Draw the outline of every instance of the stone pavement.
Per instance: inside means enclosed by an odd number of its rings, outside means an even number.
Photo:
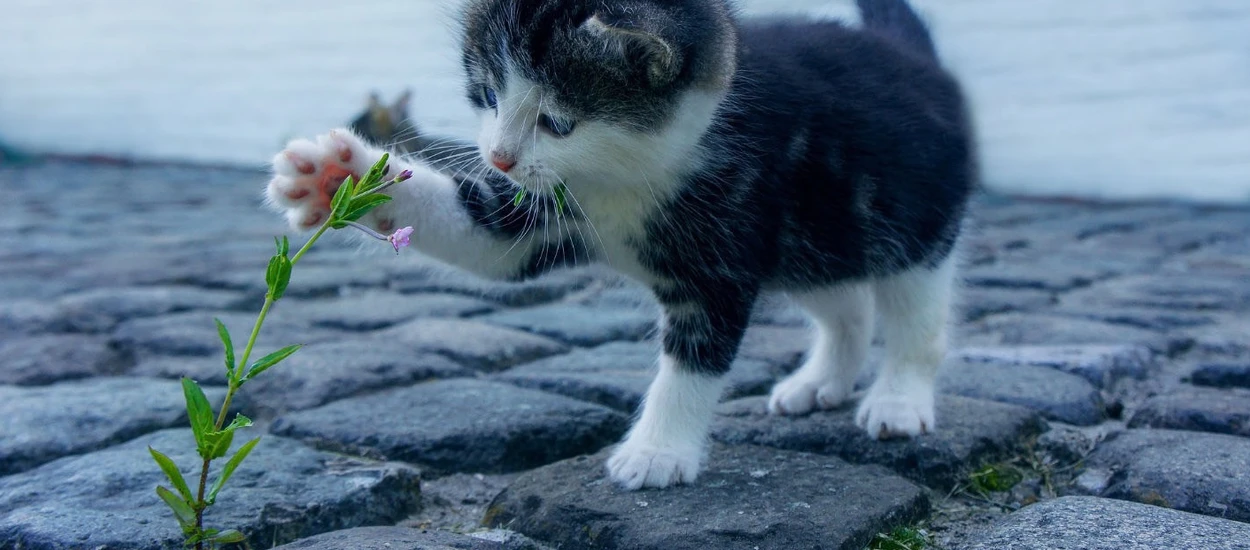
[[[774,548],[896,548],[888,540],[927,538],[930,548],[1250,548],[1250,209],[1179,204],[1112,204],[990,196],[979,199],[968,244],[958,343],[941,378],[938,433],[909,441],[873,442],[853,426],[850,408],[788,419],[762,414],[769,385],[796,365],[807,342],[801,316],[777,299],[760,307],[712,434],[717,443],[699,483],[666,491],[622,492],[604,480],[601,460],[625,429],[650,377],[655,307],[642,289],[595,269],[577,269],[518,285],[486,282],[380,246],[370,254],[333,237],[306,257],[259,339],[261,351],[296,342],[309,346],[244,389],[235,408],[257,418],[262,442],[229,484],[207,521],[244,530],[254,548]],[[220,317],[237,337],[247,332],[263,293],[262,271],[282,224],[257,206],[264,174],[224,169],[55,163],[0,167],[0,437],[0,549],[178,548],[178,531],[152,490],[162,477],[145,450],[151,444],[189,466],[193,461],[176,378],[192,375],[219,401],[224,374],[211,318]]]

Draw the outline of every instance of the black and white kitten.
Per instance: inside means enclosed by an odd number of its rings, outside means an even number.
[[[864,29],[808,20],[737,21],[727,0],[471,0],[464,17],[463,61],[468,99],[481,115],[481,131],[472,163],[432,152],[393,162],[390,170],[412,169],[417,176],[392,190],[394,201],[372,214],[369,223],[385,231],[397,225],[413,225],[413,244],[422,252],[481,274],[503,278],[527,278],[561,265],[597,259],[650,286],[664,309],[660,366],[636,423],[607,464],[610,477],[630,489],[694,481],[706,449],[707,429],[756,300],[763,292],[783,291],[810,313],[819,334],[804,366],[774,388],[768,407],[776,414],[799,414],[840,405],[849,397],[877,325],[888,352],[882,370],[858,406],[856,420],[872,437],[913,436],[934,430],[934,379],[945,352],[954,270],[952,254],[977,171],[972,133],[959,86],[940,66],[927,30],[904,0],[859,0]],[[276,157],[267,197],[296,228],[309,228],[326,216],[330,194],[345,172],[360,174],[383,154],[341,129],[312,141],[296,141]],[[529,192],[514,205],[519,186]]]

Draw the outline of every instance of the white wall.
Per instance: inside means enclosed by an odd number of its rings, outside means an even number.
[[[4,0],[0,26],[0,141],[26,150],[260,165],[290,136],[315,134],[341,124],[360,107],[369,88],[393,95],[407,85],[418,89],[414,117],[430,130],[471,136],[473,122],[460,94],[452,16],[459,3],[430,0],[373,1],[365,9],[340,0]],[[1117,196],[1183,196],[1203,199],[1247,200],[1250,194],[1250,0],[915,0],[935,29],[944,59],[965,81],[976,103],[988,182],[999,188],[1033,193]],[[849,0],[745,0],[747,13],[781,10],[849,15]]]

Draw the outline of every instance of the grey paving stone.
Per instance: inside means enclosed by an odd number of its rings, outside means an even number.
[[[836,458],[747,446],[714,446],[708,466],[693,485],[638,492],[624,492],[606,479],[603,465],[608,453],[575,458],[522,474],[489,508],[484,523],[507,527],[560,548],[647,549],[672,550],[722,548],[820,548],[861,550],[876,533],[924,518],[930,506],[924,490],[876,466],[853,466]]]
[[[59,329],[58,324],[60,320],[59,312],[52,302],[34,299],[19,299],[7,300],[0,301],[0,334],[37,334]]]
[[[1207,211],[1194,213],[1179,220],[1161,224],[1150,224],[1133,232],[1106,236],[1094,240],[1094,244],[1110,249],[1163,251],[1172,254],[1196,250],[1202,247],[1238,239],[1250,233],[1250,223],[1244,211]]]
[[[316,407],[337,400],[437,379],[472,376],[474,372],[439,355],[430,353],[415,353],[401,344],[356,340],[308,345],[286,360],[245,385],[236,398],[241,407],[262,416],[273,415]]]
[[[403,527],[361,527],[323,534],[276,547],[275,550],[342,550],[346,549],[359,550],[504,550],[510,547],[501,544],[459,534]]]
[[[1010,312],[1025,312],[1039,310],[1055,304],[1055,300],[1052,291],[1020,288],[968,287],[959,292],[958,308],[964,321],[975,321],[989,315]]]
[[[516,330],[474,321],[442,319],[420,319],[373,333],[372,337],[377,340],[403,344],[418,352],[431,352],[443,355],[462,365],[481,371],[492,372],[504,370],[510,367],[568,351],[568,346],[551,339]]]
[[[982,536],[961,547],[970,550],[1163,550],[1194,549],[1213,550],[1243,550],[1250,547],[1250,525],[1147,505],[1093,497],[1063,497],[1025,507],[992,526]]]
[[[196,311],[126,321],[121,323],[112,334],[111,344],[124,352],[133,354],[138,360],[161,355],[212,356],[221,357],[224,353],[213,319],[218,318],[227,326],[234,341],[236,350],[241,353],[254,326],[257,313]],[[262,354],[293,344],[309,344],[343,337],[342,333],[311,327],[294,317],[275,310],[270,314],[261,330],[254,350]]]
[[[1190,376],[1190,381],[1195,385],[1219,387],[1235,387],[1250,388],[1250,361],[1238,363],[1207,363],[1196,366]]]
[[[1229,389],[1182,387],[1168,393],[1149,398],[1132,416],[1129,423],[1130,428],[1145,427],[1210,432],[1246,436],[1250,436],[1250,391]]]
[[[1243,360],[1250,358],[1250,340],[1246,336],[1250,331],[1250,316],[1243,313],[1230,313],[1219,318],[1215,324],[1178,332],[1192,339],[1194,350],[1210,355],[1221,356]]]
[[[1062,302],[1112,308],[1150,308],[1191,312],[1195,311],[1214,310],[1236,311],[1250,307],[1250,283],[1236,277],[1201,276],[1193,274],[1152,274],[1121,277],[1063,297]]]
[[[109,346],[107,338],[99,336],[60,334],[35,336],[14,336],[0,340],[0,384],[27,385],[37,385],[98,375],[117,374],[129,366],[126,357]]]
[[[1139,429],[1125,431],[1116,437],[1099,445],[1086,461],[1087,472],[1097,472],[1108,477],[1109,483],[1100,496],[1134,501],[1250,523],[1250,439],[1227,435],[1167,430]]]
[[[224,356],[219,354],[218,356],[188,356],[146,355],[132,368],[127,371],[128,375],[147,377],[172,379],[191,378],[203,385],[226,386],[228,382],[225,371]]]
[[[1053,310],[1057,314],[1118,325],[1133,327],[1159,332],[1173,331],[1181,329],[1200,329],[1216,324],[1219,315],[1215,312],[1144,308],[1112,307],[1081,303],[1076,305],[1064,304]]]
[[[657,332],[657,318],[634,309],[617,309],[597,308],[576,304],[560,303],[531,308],[506,311],[480,317],[476,320],[545,336],[573,345],[588,347],[619,340],[637,341]]]
[[[405,295],[391,292],[370,291],[362,294],[315,300],[285,300],[278,305],[283,313],[305,320],[314,326],[332,329],[352,331],[369,331],[388,327],[417,318],[462,317],[490,312],[496,309],[495,305],[481,300],[458,295],[418,294]]]
[[[618,440],[627,427],[627,416],[601,406],[500,383],[463,379],[431,382],[357,398],[341,400],[319,408],[279,416],[270,429],[273,433],[302,439],[324,449],[418,463],[446,472],[506,472],[531,468],[582,453],[593,452]]]
[[[400,270],[392,277],[391,288],[404,293],[452,293],[490,300],[511,307],[526,307],[556,301],[590,284],[598,275],[594,269],[573,269],[557,271],[532,280],[517,283],[486,280],[468,273],[439,266]]]
[[[64,382],[50,386],[34,387],[0,386],[0,418],[6,419],[0,426],[0,476],[24,471],[63,456],[85,453],[147,433],[185,423],[185,403],[180,383],[172,381],[125,377]],[[211,388],[205,388],[211,402],[220,403],[225,392]]]
[[[988,265],[975,267],[965,270],[960,276],[966,284],[976,287],[1021,290],[1066,291],[1087,286],[1097,281],[1105,279],[1115,274],[1111,271],[1073,262],[1027,260],[1021,261],[1000,262]]]
[[[173,458],[193,480],[192,465],[199,464],[190,430],[166,430],[83,456],[62,459],[24,473],[0,478],[0,547],[45,550],[77,548],[143,550],[180,548],[181,534],[168,509],[153,492],[157,484],[168,484],[147,451],[149,445]],[[419,472],[410,467],[318,452],[290,439],[266,436],[236,471],[205,518],[207,525],[242,530],[254,548],[264,548],[328,531],[364,525],[397,522],[419,507]]]
[[[739,348],[738,357],[762,361],[785,372],[791,371],[798,367],[812,342],[813,338],[811,329],[804,327],[756,326],[749,327]]]
[[[587,350],[582,350],[520,366],[498,375],[497,379],[523,387],[546,391],[600,404],[628,413],[635,411],[655,375],[659,346],[653,342],[632,343],[618,342]],[[738,359],[727,377],[726,399],[767,393],[773,384],[783,373],[781,369],[754,359]]]
[[[766,398],[747,398],[723,404],[712,430],[713,439],[729,444],[753,444],[791,450],[833,455],[857,464],[872,463],[884,465],[909,478],[945,490],[964,480],[966,473],[981,464],[1001,459],[1019,452],[1028,440],[1043,431],[1044,423],[1036,413],[1021,407],[942,394],[937,401],[937,432],[916,438],[881,441],[870,439],[864,430],[855,425],[853,407],[815,413],[800,417],[778,417],[766,413]]]
[[[578,299],[576,303],[594,307],[600,307],[618,309],[633,309],[650,316],[654,319],[658,319],[661,312],[661,308],[650,290],[640,285],[627,280],[616,280],[600,283],[604,286],[597,290],[591,291],[585,296]]]
[[[957,356],[971,362],[989,362],[1005,364],[1043,366],[1080,376],[1101,388],[1109,388],[1116,382],[1124,378],[1143,379],[1157,369],[1157,356],[1149,347],[1142,345],[1113,345],[1104,345],[1014,346],[1010,347],[967,347],[956,351]]]
[[[57,303],[65,330],[96,333],[111,331],[118,323],[132,318],[149,317],[190,310],[223,310],[242,305],[243,295],[235,292],[188,287],[164,286],[143,287],[101,288],[70,294],[59,299]]]
[[[1128,325],[1120,325],[1073,317],[1040,313],[1027,313],[1013,312],[988,317],[961,327],[961,343],[974,347],[988,347],[1030,345],[1121,345],[1130,344],[1145,345],[1154,352],[1167,353],[1192,345],[1192,339],[1179,335],[1171,335]]]
[[[972,398],[983,399],[1023,406],[1039,412],[1047,419],[1078,425],[1094,425],[1105,419],[1104,404],[1099,390],[1082,377],[1041,366],[963,361],[953,361],[944,366],[939,375],[939,391]]]
[[[338,265],[307,265],[302,263],[292,271],[291,280],[285,296],[293,298],[322,298],[339,296],[360,289],[375,289],[387,286],[389,279],[388,273],[363,260],[359,265],[346,264]],[[273,253],[271,247],[260,254],[254,254],[255,269],[205,270],[187,278],[187,283],[212,289],[226,289],[246,292],[250,298],[262,300],[266,288],[264,274],[265,262]],[[293,247],[300,245],[292,243]]]

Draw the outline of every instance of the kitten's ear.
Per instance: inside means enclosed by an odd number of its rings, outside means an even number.
[[[393,110],[402,111],[406,111],[413,95],[411,88],[406,88],[396,100],[392,107]]]
[[[630,17],[603,12],[599,12],[587,19],[581,28],[598,39],[607,42],[609,46],[630,63],[637,63],[643,68],[651,85],[658,88],[670,84],[680,73],[683,61],[680,52],[671,42],[659,34],[665,23],[659,17]]]

